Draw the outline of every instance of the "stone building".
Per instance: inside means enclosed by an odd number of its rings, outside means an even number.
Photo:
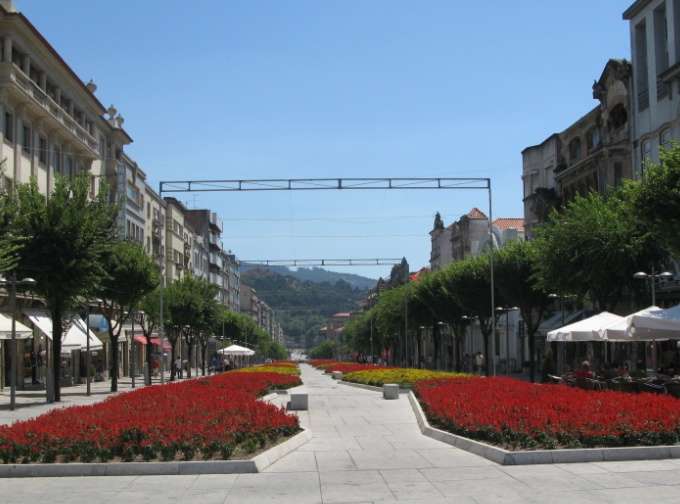
[[[551,209],[571,199],[577,194],[585,194],[591,191],[604,192],[619,185],[623,180],[634,176],[631,149],[630,92],[632,69],[630,63],[625,60],[610,59],[592,88],[593,97],[600,103],[560,133],[553,133],[540,144],[526,148],[522,151],[523,167],[522,177],[523,183],[524,218],[529,238],[535,226],[545,221]]]

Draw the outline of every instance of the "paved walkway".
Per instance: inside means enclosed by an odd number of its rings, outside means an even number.
[[[129,504],[152,503],[164,504],[176,502],[184,504],[277,503],[424,503],[479,503],[652,503],[659,504],[680,502],[680,461],[621,462],[532,466],[499,466],[485,459],[421,436],[407,400],[385,401],[377,393],[338,384],[310,367],[303,365],[303,379],[310,396],[310,412],[300,413],[301,423],[312,430],[313,439],[260,474],[187,476],[55,478],[0,480],[0,503],[16,504],[42,500],[57,504],[125,503]]]

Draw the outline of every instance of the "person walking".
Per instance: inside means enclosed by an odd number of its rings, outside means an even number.
[[[484,361],[484,357],[482,353],[481,352],[477,352],[474,357],[475,374],[476,373],[480,375],[481,375],[483,371]]]
[[[182,361],[180,357],[177,357],[174,364],[175,366],[175,370],[177,378],[181,379],[182,377]]]

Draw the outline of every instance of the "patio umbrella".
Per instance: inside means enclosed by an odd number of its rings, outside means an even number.
[[[623,319],[623,317],[605,311],[598,314],[554,330],[547,333],[547,342],[579,342],[602,341],[608,341],[602,331]]]
[[[656,306],[649,307],[629,315],[607,328],[603,332],[603,336],[611,341],[648,341],[674,339],[680,339],[680,305],[667,309],[663,309]]]

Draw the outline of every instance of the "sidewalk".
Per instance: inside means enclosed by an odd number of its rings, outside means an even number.
[[[61,388],[61,401],[57,403],[46,403],[46,390],[16,390],[16,406],[14,411],[9,410],[10,400],[10,387],[5,387],[0,393],[0,425],[13,423],[14,421],[28,419],[45,413],[55,408],[91,404],[101,401],[114,394],[110,392],[110,380],[91,383],[91,396],[86,395],[86,384]],[[132,391],[132,379],[127,376],[118,379],[118,393]],[[137,389],[145,386],[143,376],[135,376],[135,385]],[[152,385],[160,384],[160,377],[153,377]],[[170,373],[166,371],[165,378],[169,382]],[[192,377],[196,377],[195,370],[192,370]],[[197,375],[200,376],[200,368]]]

